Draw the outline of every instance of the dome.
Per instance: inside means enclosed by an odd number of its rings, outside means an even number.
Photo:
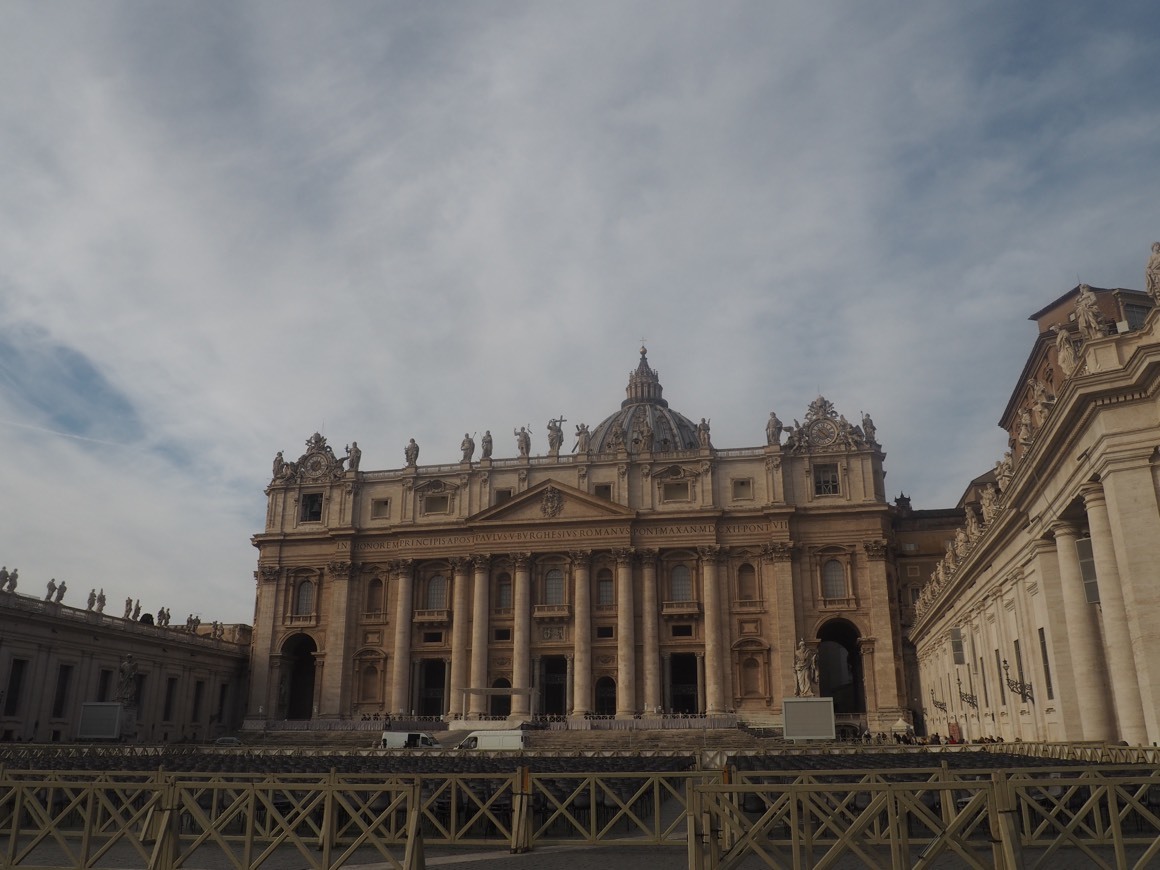
[[[589,450],[594,453],[614,452],[621,440],[629,452],[639,452],[643,447],[642,441],[646,424],[651,429],[653,440],[652,450],[658,453],[698,448],[697,426],[683,415],[671,409],[663,398],[658,373],[649,367],[645,348],[641,347],[638,367],[630,373],[625,399],[618,411],[604,419],[592,432]]]

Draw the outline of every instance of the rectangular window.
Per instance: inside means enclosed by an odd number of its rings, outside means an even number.
[[[596,626],[596,639],[609,639],[613,638],[613,626]]]
[[[1124,315],[1130,330],[1139,330],[1143,325],[1150,308],[1147,306],[1136,304],[1124,304]]]
[[[734,501],[749,500],[753,500],[753,483],[752,479],[738,479],[732,481],[732,496]]]
[[[955,627],[951,629],[950,639],[954,664],[959,665],[965,664],[964,652],[961,628]]]
[[[371,505],[371,515],[372,519],[388,519],[390,516],[391,500],[385,498],[383,499],[373,499]]]
[[[449,512],[450,501],[448,495],[428,495],[423,499],[424,514],[445,514]]]
[[[199,680],[195,682],[190,721],[195,723],[201,721],[202,713],[202,708],[205,685],[204,681]]]
[[[112,673],[112,669],[101,669],[98,678],[98,685],[96,699],[97,702],[108,702],[109,698]]]
[[[510,580],[506,581],[501,580],[497,585],[496,608],[502,610],[513,608],[513,588]]]
[[[1006,705],[1006,692],[1004,674],[1002,667],[1002,662],[999,650],[995,648],[995,658],[998,678],[999,694],[999,703],[1004,706]]]
[[[600,605],[610,605],[614,604],[614,589],[613,580],[609,577],[602,577],[598,579],[598,588],[597,603]]]
[[[594,488],[594,494],[596,497],[611,501],[612,499],[612,484],[596,484]]]
[[[689,638],[693,637],[693,626],[690,624],[679,624],[671,626],[671,637]]]
[[[10,671],[4,703],[4,716],[14,716],[18,713],[20,705],[23,681],[28,662],[23,659],[13,659],[10,666]]]
[[[441,644],[443,641],[443,632],[439,631],[427,631],[422,634],[423,639],[423,643],[434,644]]]
[[[494,630],[493,639],[498,642],[511,642],[512,630],[509,628],[498,628]]]
[[[72,666],[63,664],[59,666],[52,710],[52,718],[64,718],[72,671]]]
[[[1100,598],[1092,546],[1090,537],[1078,538],[1075,545],[1081,574],[1083,581],[1086,601],[1090,604],[1100,603]]]
[[[678,482],[667,482],[662,485],[662,500],[667,502],[690,501],[690,490],[688,481],[680,481]]]
[[[909,601],[912,606],[916,604],[919,598],[921,590],[919,586],[911,586],[909,589]]]
[[[300,522],[321,522],[322,518],[323,498],[323,493],[304,493],[301,500]]]
[[[1051,700],[1054,698],[1053,685],[1044,628],[1038,628],[1038,633],[1044,672],[1046,699]]]
[[[840,494],[838,467],[836,464],[820,464],[813,467],[814,494],[819,496]]]
[[[178,681],[176,677],[171,677],[167,679],[163,711],[163,721],[173,721],[174,715],[174,708]]]
[[[504,504],[512,499],[514,494],[512,488],[504,488],[494,490],[494,496],[493,505],[499,505]]]

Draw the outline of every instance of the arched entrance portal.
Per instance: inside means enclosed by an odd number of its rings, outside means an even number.
[[[614,716],[616,712],[616,683],[610,676],[599,677],[595,684],[595,704],[594,711],[596,715],[607,716]]]
[[[419,695],[417,709],[418,714],[422,716],[442,716],[446,710],[444,695],[445,681],[447,669],[444,659],[425,659],[420,662],[419,671]]]
[[[306,635],[296,635],[286,640],[282,648],[282,680],[279,690],[280,703],[282,714],[286,719],[303,720],[312,718],[315,678],[315,655],[317,647],[313,639]]]
[[[855,626],[846,620],[833,620],[821,626],[818,635],[820,641],[818,649],[819,694],[824,697],[833,697],[836,716],[866,713],[866,704],[861,657],[858,647],[859,632]]]

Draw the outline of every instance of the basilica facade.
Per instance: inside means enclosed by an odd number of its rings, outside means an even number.
[[[760,446],[722,449],[712,443],[707,421],[697,424],[669,407],[643,347],[620,407],[595,427],[576,426],[576,448],[563,452],[562,419],[548,423],[548,453],[533,456],[527,431],[515,431],[516,457],[494,458],[490,431],[478,446],[466,435],[458,464],[419,465],[417,443],[408,444],[403,468],[365,472],[357,443],[341,457],[316,433],[297,460],[275,459],[265,529],[252,539],[259,552],[248,723],[375,716],[435,716],[453,719],[607,716],[625,718],[687,714],[730,715],[776,726],[784,698],[804,693],[833,697],[839,723],[848,730],[889,730],[905,715],[898,600],[891,550],[891,508],[884,499],[883,453],[868,415],[854,425],[820,396],[791,427],[770,414]],[[795,649],[801,645],[810,661],[795,674]]]

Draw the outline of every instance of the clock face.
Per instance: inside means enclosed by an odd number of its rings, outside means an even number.
[[[325,472],[328,464],[325,458],[322,454],[315,453],[306,458],[304,465],[304,470],[307,476],[314,477],[322,476]]]
[[[809,428],[809,439],[811,444],[818,446],[828,446],[834,443],[838,436],[838,429],[836,424],[832,420],[826,419],[814,421]]]

